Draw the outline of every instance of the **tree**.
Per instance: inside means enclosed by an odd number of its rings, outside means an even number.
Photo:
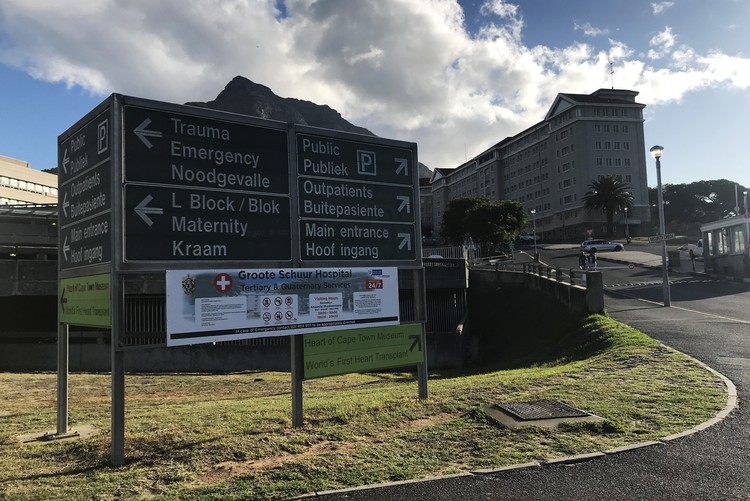
[[[584,206],[588,210],[604,211],[607,222],[607,231],[609,237],[614,233],[614,216],[617,211],[626,208],[631,208],[633,200],[630,184],[623,181],[618,177],[611,175],[607,175],[593,181],[589,185],[590,190],[583,196]]]
[[[443,215],[442,235],[450,242],[454,244],[462,244],[467,237],[480,246],[485,253],[489,253],[501,242],[509,239],[524,228],[526,224],[524,207],[520,202],[508,200],[492,200],[482,197],[466,197],[452,200],[448,205]]]
[[[668,184],[663,186],[665,224],[667,231],[678,232],[694,236],[700,233],[700,224],[737,215],[735,205],[742,205],[741,193],[747,188],[725,179],[718,180],[706,180],[694,182],[687,184]],[[649,188],[649,195],[652,212],[652,221],[658,221],[658,197],[657,188]]]

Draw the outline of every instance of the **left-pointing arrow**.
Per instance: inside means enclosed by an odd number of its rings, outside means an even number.
[[[154,207],[147,207],[147,206],[153,198],[151,195],[147,195],[135,208],[134,210],[144,221],[148,226],[153,226],[153,220],[147,214],[163,214],[163,209]]]
[[[65,236],[65,237],[62,248],[66,263],[68,260],[68,251],[70,251],[70,248],[67,241],[67,236]]]
[[[148,130],[147,128],[151,122],[151,118],[146,118],[141,124],[136,127],[133,131],[142,142],[150,149],[154,145],[146,138],[150,137],[161,138],[163,134],[159,131]]]
[[[67,190],[64,194],[63,202],[62,206],[65,217],[68,217],[67,208],[69,207],[69,203],[67,199]]]
[[[64,171],[66,175],[68,171],[68,165],[70,161],[67,149],[65,150],[64,151],[62,164]]]

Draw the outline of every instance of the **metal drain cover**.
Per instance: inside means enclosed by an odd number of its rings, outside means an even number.
[[[548,419],[554,419],[591,416],[586,412],[556,400],[536,400],[538,401],[495,404],[496,407],[509,414],[519,420],[526,421]]]

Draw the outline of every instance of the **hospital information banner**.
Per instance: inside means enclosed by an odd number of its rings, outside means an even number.
[[[284,268],[225,270],[170,270],[166,272],[167,298],[167,346],[175,346],[208,343],[274,336],[278,336],[399,324],[398,269],[393,267],[377,268]]]

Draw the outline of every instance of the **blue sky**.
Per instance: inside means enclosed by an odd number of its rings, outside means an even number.
[[[750,2],[743,0],[679,0],[656,2],[633,0],[360,0],[353,2],[326,0],[177,0],[116,2],[59,0],[2,0],[0,14],[0,154],[26,161],[39,170],[56,165],[56,137],[113,92],[177,103],[212,100],[234,76],[241,75],[273,89],[277,94],[330,105],[352,122],[385,137],[418,142],[420,160],[430,167],[453,167],[495,143],[541,120],[558,92],[585,93],[612,86],[640,91],[638,100],[646,105],[645,143],[663,145],[662,174],[664,184],[724,178],[750,186],[750,166],[744,155],[745,116],[750,107]],[[649,186],[656,184],[653,160],[647,155]]]

